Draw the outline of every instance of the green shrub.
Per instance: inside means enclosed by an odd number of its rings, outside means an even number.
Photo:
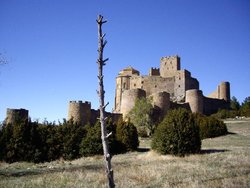
[[[217,113],[211,115],[214,116],[212,117],[219,119],[234,118],[237,116],[240,116],[240,111],[238,110],[231,110],[223,109],[219,109]]]
[[[196,153],[200,152],[201,146],[201,142],[199,132],[199,128],[196,124],[194,117],[191,113],[184,109],[174,109],[176,110],[169,111],[167,115],[162,122],[157,128],[153,136],[152,145],[152,149],[153,149],[162,154],[170,154],[180,156],[184,156],[187,154]]]
[[[214,117],[210,116],[210,117],[199,114],[195,114],[195,120],[200,129],[200,135],[201,139],[210,138],[211,138],[224,135],[228,133],[227,130],[227,128],[223,121],[219,120]]]
[[[84,138],[85,132],[84,126],[79,125],[75,123],[72,121],[65,121],[62,125],[58,126],[58,133],[62,136],[61,141],[62,139],[62,157],[67,160],[71,160],[80,157],[80,146],[83,136]]]
[[[80,147],[80,154],[84,156],[91,156],[96,155],[103,154],[102,142],[101,137],[101,130],[99,122],[98,122],[93,126],[89,126],[91,125],[86,126],[86,135],[82,140]]]
[[[138,135],[136,127],[130,122],[119,121],[116,128],[116,138],[119,143],[121,148],[120,152],[132,151],[136,150],[139,145]]]
[[[84,156],[88,156],[99,155],[103,154],[103,149],[101,137],[101,127],[99,122],[98,122],[93,126],[86,126],[86,135],[82,140],[80,148],[80,154]],[[116,125],[109,119],[106,124],[107,131],[108,133],[112,132],[111,136],[108,138],[108,142],[109,148],[111,154],[115,154],[123,152],[123,149],[121,143],[116,138]]]

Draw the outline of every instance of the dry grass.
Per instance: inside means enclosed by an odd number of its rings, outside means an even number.
[[[114,173],[116,187],[214,187],[250,187],[250,120],[234,122],[234,121],[227,122],[228,128],[231,134],[221,137],[203,140],[202,145],[203,153],[198,155],[192,155],[182,158],[167,155],[162,156],[152,151],[142,150],[139,152],[135,152],[114,156],[112,161],[115,174]],[[66,161],[60,160],[49,163],[36,164],[23,162],[10,164],[0,163],[0,187],[80,187],[106,187],[106,178],[104,173],[102,156],[83,158],[72,161]],[[141,147],[145,148],[149,148],[150,140],[144,139],[141,143]]]

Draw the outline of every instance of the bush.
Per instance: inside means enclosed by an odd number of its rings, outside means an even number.
[[[101,137],[101,129],[100,122],[95,122],[97,123],[93,126],[90,125],[86,126],[85,131],[86,131],[86,135],[82,140],[80,147],[80,154],[84,156],[88,156],[99,155],[103,154],[103,147]],[[108,138],[108,142],[109,148],[111,154],[116,154],[122,152],[120,151],[121,149],[120,144],[116,139],[116,125],[110,120],[112,119],[108,119],[106,124],[106,128],[108,133],[112,132],[112,135]]]
[[[85,132],[84,126],[79,125],[75,123],[72,121],[65,121],[63,124],[63,125],[58,126],[58,132],[62,137],[62,157],[67,160],[71,160],[80,157],[80,146],[83,136],[84,138]]]
[[[132,151],[136,150],[139,145],[138,135],[136,127],[130,122],[119,121],[116,128],[116,138],[119,143],[121,148],[121,152]]]
[[[214,116],[212,117],[219,119],[234,118],[237,116],[240,116],[240,111],[236,110],[235,110],[219,109],[217,113],[211,115]]]
[[[195,120],[200,129],[200,135],[201,139],[210,138],[211,138],[224,135],[228,133],[227,128],[223,121],[221,121],[217,119],[214,117],[209,117],[199,114],[195,114]]]
[[[167,115],[160,125],[157,128],[153,136],[152,145],[152,149],[153,149],[162,154],[170,154],[180,156],[184,156],[187,154],[196,153],[200,152],[201,146],[201,142],[199,132],[199,128],[196,124],[194,117],[191,113],[184,109],[174,109],[176,110],[169,111]]]
[[[101,154],[103,154],[103,150],[101,136],[101,131],[100,124],[98,121],[93,127],[89,125],[87,126],[86,127],[86,135],[82,140],[80,147],[80,154],[84,156],[91,156]]]

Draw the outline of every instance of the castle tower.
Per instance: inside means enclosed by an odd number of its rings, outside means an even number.
[[[118,114],[121,110],[122,93],[125,89],[126,90],[130,89],[130,80],[131,76],[138,76],[140,74],[139,71],[138,71],[131,67],[128,67],[119,72],[118,77],[116,79],[116,86],[115,97],[115,101],[114,112],[118,112]]]
[[[6,124],[13,124],[17,121],[28,121],[28,110],[24,109],[11,109],[7,108],[6,117]]]
[[[176,75],[176,72],[180,70],[180,57],[176,56],[169,56],[167,57],[162,57],[160,61],[160,76],[164,77],[164,78],[168,77],[172,77]]]
[[[201,90],[195,89],[190,89],[192,90],[187,90],[186,93],[186,100],[185,98],[186,103],[189,103],[190,108],[193,113],[201,113],[202,115],[203,111],[203,94]]]
[[[152,105],[157,107],[161,109],[164,115],[170,108],[170,94],[166,92],[157,92],[159,93],[155,93],[150,96],[151,98],[152,96],[152,103],[153,103]]]
[[[230,83],[228,82],[221,82],[221,83],[218,88],[218,93],[219,99],[223,99],[227,102],[230,102]]]
[[[140,89],[133,89],[129,90],[124,90],[122,94],[121,111],[121,112],[123,115],[123,119],[125,119],[127,114],[128,114],[130,110],[134,107],[136,99],[144,97],[146,97],[146,92],[144,90]]]
[[[80,125],[84,125],[90,121],[91,115],[91,103],[86,101],[86,102],[83,103],[82,101],[70,101],[69,103],[68,116],[68,120],[73,119],[74,122]]]

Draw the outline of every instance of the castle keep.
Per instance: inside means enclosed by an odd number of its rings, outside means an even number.
[[[197,112],[209,115],[216,112],[218,109],[229,108],[230,104],[230,86],[229,82],[223,82],[218,86],[217,90],[207,97],[203,96],[202,92],[199,88],[199,83],[197,79],[192,77],[190,72],[186,70],[181,70],[180,56],[171,56],[167,57],[162,57],[160,61],[160,68],[151,68],[149,71],[149,75],[141,76],[139,72],[131,67],[126,68],[120,71],[116,79],[115,102],[114,109],[114,113],[122,113],[124,118],[133,107],[137,98],[144,97],[151,97],[153,105],[165,112],[171,108],[182,107],[190,109],[193,112]]]

